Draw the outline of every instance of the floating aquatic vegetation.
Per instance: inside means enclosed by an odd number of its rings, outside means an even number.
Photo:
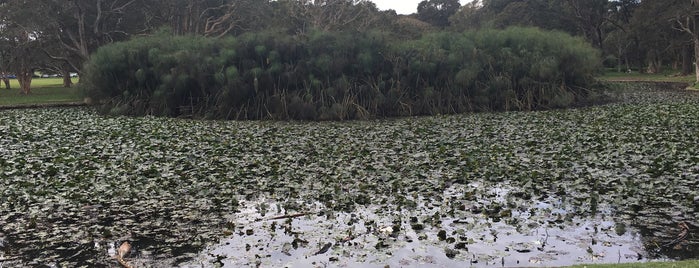
[[[687,239],[662,248],[681,234],[678,222],[686,222],[690,238],[697,236],[699,165],[699,95],[671,91],[623,90],[624,102],[589,108],[523,113],[492,113],[350,122],[239,122],[197,121],[154,118],[101,117],[86,109],[0,111],[0,266],[104,266],[117,265],[114,255],[125,241],[132,245],[126,260],[135,266],[248,265],[321,264],[379,266],[417,266],[424,264],[498,266],[562,265],[583,262],[635,261],[650,258],[683,258],[698,255],[697,242]]]

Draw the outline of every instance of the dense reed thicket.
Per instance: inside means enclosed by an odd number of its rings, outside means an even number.
[[[113,114],[175,116],[189,116],[222,119],[281,119],[336,120],[391,116],[422,115],[499,110],[527,110],[566,107],[590,97],[589,87],[600,62],[598,52],[582,40],[559,32],[547,32],[533,28],[511,28],[504,30],[486,30],[459,34],[447,32],[429,34],[417,40],[399,41],[382,32],[337,33],[320,31],[299,35],[271,32],[248,34],[234,38],[214,39],[190,36],[170,36],[165,33],[101,47],[86,65],[83,80],[87,95],[106,112]]]

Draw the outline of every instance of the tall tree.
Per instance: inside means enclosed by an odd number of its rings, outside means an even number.
[[[341,31],[349,29],[356,30],[367,30],[375,27],[379,17],[379,13],[378,9],[374,3],[366,0],[301,0],[301,6],[300,13],[292,14],[292,17],[306,21],[311,28],[327,31]]]
[[[609,22],[608,14],[609,16],[609,0],[568,0],[566,2],[570,8],[569,12],[575,20],[577,25],[586,38],[596,47],[601,50],[604,50],[603,45],[605,31],[604,28],[605,24]]]
[[[568,12],[568,5],[565,1],[555,0],[483,0],[481,9],[475,6],[470,9],[475,11],[467,11],[463,9],[461,12],[470,12],[469,16],[473,17],[477,21],[469,23],[487,27],[504,28],[510,26],[533,26],[549,30],[558,30],[567,32],[571,34],[578,34],[579,30],[572,16]]]
[[[41,41],[44,37],[36,20],[32,19],[30,11],[26,7],[25,1],[17,0],[9,0],[1,2],[0,4],[4,12],[0,18],[0,47],[2,47],[2,61],[3,69],[12,72],[16,75],[22,94],[29,94],[31,91],[31,83],[34,70],[38,68],[45,59],[44,55],[41,51]]]
[[[146,5],[152,2],[148,0],[141,1],[133,0],[38,0],[35,6],[30,9],[34,12],[33,17],[42,17],[41,29],[44,33],[53,35],[56,41],[66,53],[55,53],[60,50],[45,50],[53,59],[62,60],[68,64],[75,70],[80,72],[83,62],[88,59],[91,53],[104,44],[125,40],[136,34],[148,33],[153,27],[149,22],[152,18],[151,12]]]
[[[221,37],[230,34],[237,34],[248,31],[254,31],[265,27],[261,24],[265,24],[270,17],[270,9],[271,1],[267,0],[173,0],[166,1],[159,0],[152,0],[147,9],[152,11],[153,25],[169,25],[175,34],[190,34],[201,35],[209,37]]]
[[[429,23],[440,28],[444,28],[450,25],[449,18],[453,15],[458,12],[461,7],[459,0],[424,0],[418,4],[417,11],[417,18],[421,20]]]
[[[632,37],[635,43],[638,56],[645,57],[646,71],[651,72],[659,72],[662,66],[672,62],[683,62],[685,69],[690,67],[689,60],[693,51],[687,48],[688,45],[694,45],[694,50],[698,50],[699,38],[697,34],[697,28],[696,21],[697,7],[692,5],[692,0],[643,0],[635,9],[629,25],[632,32]],[[695,69],[695,73],[699,72]]]
[[[473,0],[460,8],[458,12],[453,15],[449,18],[451,29],[459,32],[463,31],[467,29],[476,29],[481,27],[481,22],[485,19],[482,17],[482,13],[481,2],[478,0]]]
[[[695,64],[695,82],[699,84],[699,0],[673,0],[672,6],[675,7],[670,13],[674,22],[675,28],[686,33],[690,36],[694,46]]]
[[[621,0],[617,1],[610,1],[609,18],[609,22],[611,25],[611,29],[606,35],[604,39],[603,45],[608,55],[614,55],[617,61],[616,67],[618,72],[622,71],[622,65],[626,70],[630,69],[630,52],[634,43],[636,43],[631,32],[631,27],[630,23],[633,16],[633,13],[640,3],[640,0]]]

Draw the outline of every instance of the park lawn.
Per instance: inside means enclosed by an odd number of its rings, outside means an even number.
[[[699,267],[699,261],[695,260],[687,260],[689,261],[667,262],[659,262],[637,263],[613,264],[592,264],[580,265],[572,266],[572,268],[684,268]]]
[[[691,85],[694,84],[696,77],[693,75],[680,76],[677,72],[673,71],[667,71],[662,73],[654,74],[650,74],[635,72],[627,73],[625,72],[607,71],[601,76],[597,78],[602,81],[627,81],[631,82],[636,81],[669,82],[687,83]]]
[[[4,84],[0,85],[0,106],[36,105],[43,104],[56,104],[76,102],[82,102],[82,95],[79,89],[74,87],[70,88],[66,88],[62,87],[62,78],[36,78],[32,80],[32,92],[28,95],[20,94],[19,85],[16,79],[11,79],[11,90],[4,89]]]

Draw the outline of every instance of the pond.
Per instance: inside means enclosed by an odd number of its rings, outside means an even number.
[[[124,260],[135,267],[232,267],[249,266],[272,267],[418,267],[422,265],[491,267],[554,266],[587,263],[636,262],[663,259],[685,259],[699,255],[697,236],[699,205],[699,94],[639,87],[621,92],[622,102],[597,107],[537,112],[490,113],[352,122],[229,122],[147,118],[103,117],[83,108],[0,111],[0,267],[113,267],[119,265],[114,257],[125,240],[132,246]]]

